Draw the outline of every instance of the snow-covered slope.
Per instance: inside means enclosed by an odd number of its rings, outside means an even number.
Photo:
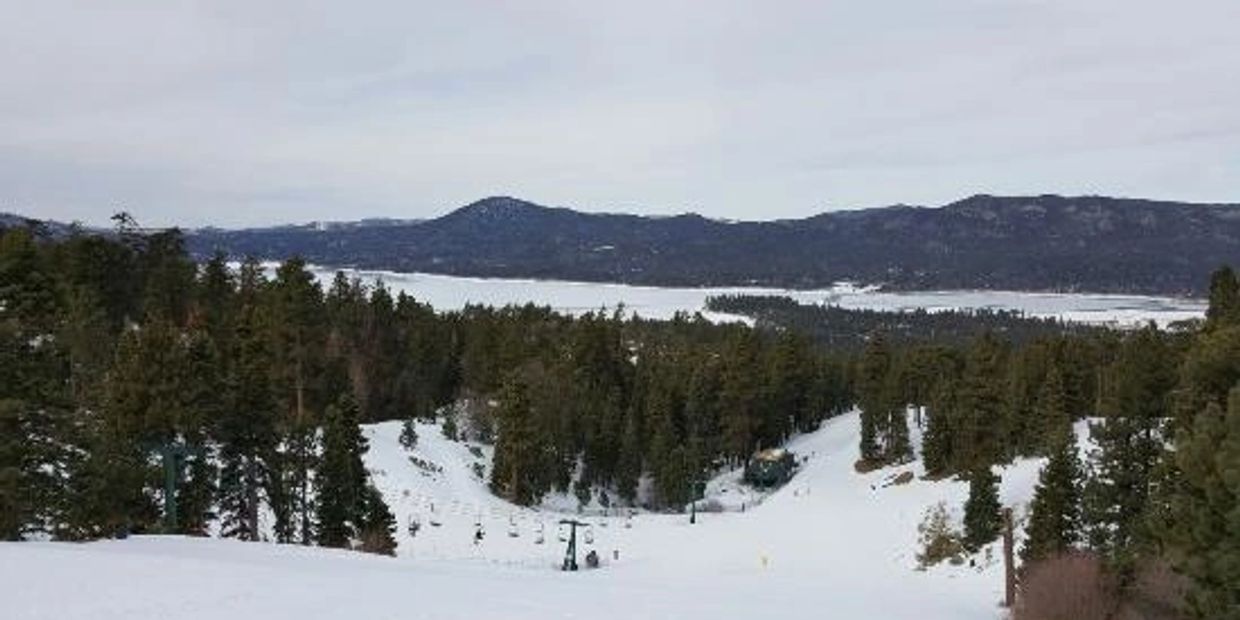
[[[795,439],[789,447],[806,459],[794,481],[743,512],[700,513],[694,526],[685,515],[648,514],[583,517],[593,525],[592,545],[582,541],[581,553],[594,548],[605,561],[601,570],[567,574],[554,570],[564,555],[553,524],[564,515],[546,510],[521,509],[492,496],[471,470],[480,459],[465,445],[445,440],[433,426],[420,426],[416,466],[398,443],[399,424],[367,427],[372,449],[367,462],[401,522],[399,558],[391,559],[338,551],[215,540],[148,538],[86,544],[25,543],[0,545],[0,596],[10,618],[305,618],[755,618],[871,618],[980,619],[1001,617],[1002,566],[979,556],[978,565],[915,570],[917,527],[927,507],[941,500],[958,512],[968,491],[962,482],[914,480],[904,485],[884,485],[906,467],[856,474],[858,416],[853,414],[827,421],[819,431]],[[1039,463],[1029,460],[1003,469],[1002,501],[1023,505],[1031,494]],[[711,485],[712,492],[738,492],[725,476]],[[415,514],[423,525],[412,539],[404,527]],[[475,545],[475,522],[482,524],[486,537]],[[545,542],[536,544],[539,523],[545,527]],[[431,503],[440,526],[431,526]]]

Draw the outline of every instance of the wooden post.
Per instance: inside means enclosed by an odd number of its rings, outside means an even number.
[[[1002,510],[1003,530],[1003,545],[1005,576],[1005,594],[1004,605],[1010,608],[1014,605],[1016,592],[1016,578],[1014,560],[1014,541],[1012,509],[1005,506]]]

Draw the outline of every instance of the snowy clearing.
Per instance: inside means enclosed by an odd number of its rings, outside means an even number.
[[[863,618],[988,619],[1001,617],[1002,568],[995,548],[978,555],[979,567],[942,565],[923,572],[915,569],[917,526],[928,506],[944,500],[957,518],[968,490],[963,482],[914,480],[906,485],[883,485],[904,469],[921,474],[919,464],[855,474],[859,417],[854,413],[826,421],[820,430],[794,439],[788,446],[806,460],[792,482],[743,512],[699,513],[696,526],[684,515],[646,513],[580,517],[592,524],[592,543],[580,542],[580,554],[595,548],[603,560],[602,569],[569,574],[556,570],[565,550],[553,524],[565,514],[519,508],[489,494],[471,468],[479,459],[465,444],[448,441],[431,425],[418,426],[417,465],[398,444],[398,422],[366,427],[371,446],[367,464],[399,519],[399,557],[393,559],[335,550],[176,537],[144,537],[84,544],[50,543],[0,543],[0,596],[5,602],[5,618],[62,620],[160,617],[181,619],[442,618]],[[1022,514],[1036,480],[1039,461],[1024,461],[1002,470],[1001,500]],[[711,482],[709,493],[718,498],[737,492],[733,471]],[[404,527],[415,514],[423,525],[413,539]],[[474,544],[475,522],[480,522],[487,535]],[[544,524],[544,544],[536,544],[538,523]]]

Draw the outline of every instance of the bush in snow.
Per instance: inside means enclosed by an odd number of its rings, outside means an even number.
[[[1135,566],[1131,583],[1124,586],[1116,573],[1109,569],[1099,556],[1093,553],[1073,550],[1028,563],[1022,569],[1019,593],[1012,620],[1050,620],[1055,619],[1090,620],[1170,620],[1182,618],[1187,583],[1185,578],[1176,574],[1166,562],[1155,560],[1142,562]]]
[[[1026,565],[1021,583],[1020,594],[1014,613],[1014,620],[1048,620],[1060,618],[1078,620],[1104,620],[1111,617],[1116,610],[1115,589],[1114,581],[1097,557],[1087,553],[1071,552]]]
[[[919,567],[923,570],[946,560],[955,565],[963,563],[964,549],[961,533],[953,526],[945,504],[941,501],[928,509],[922,523],[918,526],[920,551],[916,555]]]

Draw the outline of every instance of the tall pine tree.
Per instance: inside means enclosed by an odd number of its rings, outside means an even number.
[[[975,551],[996,539],[999,535],[1001,523],[1000,506],[998,495],[998,487],[999,479],[989,467],[981,467],[969,473],[969,493],[964,509],[964,543],[967,549]]]
[[[1083,476],[1075,436],[1071,433],[1060,435],[1057,448],[1052,451],[1050,458],[1039,474],[1039,479],[1031,505],[1031,512],[1026,530],[1026,540],[1021,551],[1022,561],[1029,562],[1067,552],[1079,541],[1081,524],[1080,514],[1081,508],[1080,499]]]
[[[368,476],[362,459],[367,450],[367,442],[360,432],[358,407],[351,394],[344,393],[336,403],[327,408],[323,433],[322,465],[316,479],[318,499],[316,510],[318,530],[317,541],[322,546],[346,548],[361,537],[368,513]]]
[[[1145,528],[1153,474],[1165,450],[1162,429],[1170,413],[1170,393],[1175,384],[1173,359],[1161,333],[1151,326],[1129,336],[1123,344],[1116,360],[1106,373],[1101,405],[1102,421],[1090,426],[1091,437],[1097,447],[1092,456],[1089,480],[1086,486],[1085,515],[1090,545],[1122,566],[1127,566],[1141,544],[1150,541]]]
[[[1240,619],[1240,386],[1232,390],[1226,410],[1215,403],[1210,403],[1177,438],[1175,457],[1181,476],[1171,500],[1171,529],[1162,533],[1172,559],[1178,569],[1193,582],[1188,604],[1195,618]]]

